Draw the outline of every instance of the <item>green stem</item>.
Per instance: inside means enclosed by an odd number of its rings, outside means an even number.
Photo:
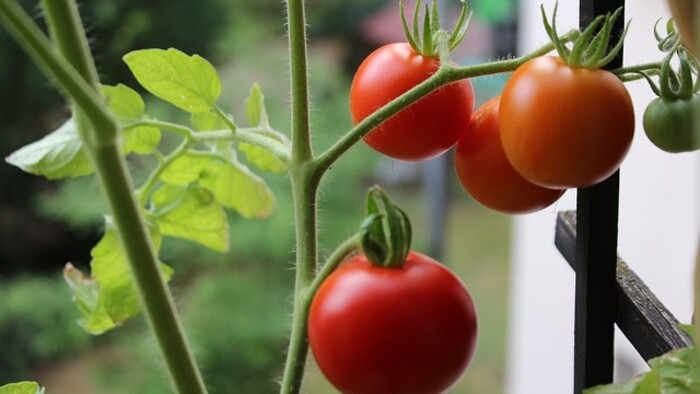
[[[92,155],[97,173],[110,206],[112,214],[132,271],[148,321],[151,326],[164,357],[173,383],[179,394],[203,394],[207,392],[186,338],[183,328],[176,311],[172,297],[163,278],[159,263],[141,212],[135,202],[130,178],[117,145],[99,147]]]
[[[306,317],[303,312],[307,293],[314,277],[317,264],[317,192],[321,176],[308,165],[313,156],[309,114],[309,95],[306,40],[307,41],[304,0],[287,0],[287,19],[290,59],[290,68],[292,99],[291,111],[292,129],[292,150],[290,160],[288,164],[292,190],[295,221],[296,249],[296,260],[294,306],[291,334],[281,389],[281,393],[294,394],[299,392],[303,378],[308,350],[306,327]]]
[[[352,254],[358,251],[360,244],[361,236],[360,232],[347,239],[330,255],[313,281],[307,294],[306,293],[308,308],[310,305],[311,301],[322,284],[335,269]]]
[[[301,162],[311,159],[313,155],[310,131],[308,74],[306,41],[307,41],[304,0],[287,0],[288,32],[290,52],[290,66],[292,101],[292,124],[293,158]]]
[[[218,106],[214,106],[214,109],[216,113],[219,117],[226,125],[232,132],[235,132],[238,128],[229,116]]]
[[[308,319],[313,299],[317,291],[328,276],[349,256],[358,249],[360,235],[356,234],[341,244],[331,255],[315,278],[308,278],[301,287],[297,287],[295,294],[294,312],[292,324],[292,331],[287,360],[285,367],[284,379],[282,384],[281,393],[290,394],[297,394],[300,390],[305,367],[305,363],[308,353],[308,342],[307,337]]]
[[[128,129],[143,126],[155,127],[174,132],[195,143],[222,140],[229,140],[247,143],[261,147],[271,152],[277,158],[286,164],[290,161],[291,152],[289,146],[275,138],[272,131],[266,128],[239,128],[234,131],[227,129],[207,131],[195,131],[185,126],[168,122],[148,119],[134,122],[124,128]]]
[[[163,172],[178,158],[187,153],[192,141],[188,140],[185,140],[176,148],[165,157],[160,159],[158,164],[154,170],[151,173],[148,178],[139,189],[135,192],[140,206],[146,206],[147,203],[152,191]]]
[[[113,116],[104,103],[99,93],[91,87],[74,67],[62,56],[58,56],[56,50],[48,39],[31,18],[22,8],[16,0],[1,0],[0,5],[0,21],[41,70],[57,87],[74,101],[76,105],[84,111],[94,129],[99,130],[100,140],[86,142],[94,144],[104,143],[111,144],[116,137],[117,130]],[[65,23],[72,15],[65,15],[64,19],[55,19]]]
[[[83,39],[86,35],[81,21],[77,5],[74,1],[59,0],[55,1],[48,0],[44,0],[42,4],[44,8],[44,13],[51,36],[59,52],[78,72],[83,78],[94,90],[99,91],[99,79],[87,40]],[[65,19],[55,19],[67,16]]]
[[[650,63],[646,63],[629,66],[625,67],[621,67],[610,71],[617,76],[621,76],[629,74],[641,72],[645,72],[650,75],[654,74],[659,73],[663,62],[652,62]]]
[[[49,26],[60,49],[67,53],[57,52],[46,37],[16,1],[4,0],[0,2],[0,18],[21,45],[50,79],[69,96],[74,105],[78,107],[77,116],[84,140],[109,205],[132,271],[149,322],[159,343],[174,384],[178,392],[192,394],[207,393],[188,345],[171,296],[162,276],[157,258],[141,212],[134,199],[131,180],[117,142],[118,126],[114,118],[106,107],[97,89],[99,82],[94,73],[94,68],[75,3],[70,0],[48,0],[45,9],[49,24],[62,26]],[[69,56],[80,70],[76,70],[65,58]]]
[[[317,192],[319,180],[309,168],[293,166],[290,170],[294,208],[296,240],[296,267],[295,278],[294,307],[290,340],[281,389],[282,394],[295,394],[299,392],[303,378],[308,351],[307,328],[307,312],[310,289],[313,282],[317,264],[317,225],[316,221],[317,211]]]

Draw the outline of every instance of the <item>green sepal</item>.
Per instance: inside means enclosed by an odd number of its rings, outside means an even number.
[[[422,29],[420,21],[420,14],[422,1],[417,0],[415,5],[411,28],[409,28],[404,9],[403,1],[400,1],[400,11],[402,28],[407,41],[414,51],[422,56],[446,58],[447,56],[441,53],[441,46],[444,46],[448,52],[453,52],[465,38],[469,22],[471,18],[471,13],[465,0],[460,0],[461,4],[460,16],[452,30],[441,39],[441,26],[437,4],[437,0],[433,0],[430,6],[426,4],[423,14]]]
[[[369,261],[376,265],[387,267],[399,267],[403,265],[411,248],[412,232],[410,221],[406,213],[378,186],[374,186],[369,189],[366,202],[367,210],[367,216],[361,227],[361,246]]]
[[[559,38],[556,28],[556,19],[558,4],[555,4],[552,16],[552,22],[550,23],[543,5],[540,7],[543,23],[546,31],[561,58],[570,66],[593,69],[602,68],[613,60],[620,52],[629,27],[629,21],[625,26],[617,42],[610,49],[610,40],[612,36],[612,29],[617,19],[622,13],[621,7],[611,13],[596,17],[571,45],[571,48]]]

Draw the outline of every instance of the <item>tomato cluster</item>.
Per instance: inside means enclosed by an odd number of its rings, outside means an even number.
[[[622,82],[613,74],[602,69],[570,66],[558,56],[542,56],[529,61],[519,67],[509,79],[501,96],[478,109],[473,115],[474,92],[469,81],[465,79],[442,87],[387,119],[364,137],[368,145],[392,158],[408,160],[424,160],[443,153],[456,144],[455,163],[457,174],[466,191],[485,206],[501,212],[516,214],[536,211],[552,204],[569,188],[588,187],[605,179],[616,171],[629,150],[634,134],[634,112],[631,99]],[[377,50],[363,62],[354,78],[351,90],[350,105],[353,120],[358,123],[384,105],[429,77],[439,68],[439,60],[418,54],[407,44],[391,44]]]

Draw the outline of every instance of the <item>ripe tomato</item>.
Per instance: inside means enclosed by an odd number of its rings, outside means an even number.
[[[365,142],[374,149],[393,158],[405,160],[425,160],[442,154],[453,146],[467,125],[474,106],[474,92],[469,80],[461,80],[442,87],[419,100],[386,120],[364,137]],[[395,43],[381,47],[369,55],[359,67],[353,79],[350,94],[350,110],[353,122],[357,124],[375,111],[429,77],[439,69],[439,59],[419,55],[406,43]]]
[[[643,126],[645,133],[651,142],[662,150],[673,153],[694,151],[700,149],[700,133],[694,125],[694,117],[700,110],[700,94],[695,93],[690,99],[681,99],[671,100],[658,97],[651,101],[645,110],[643,117]]]
[[[545,208],[560,198],[564,190],[544,188],[536,185],[528,181],[515,171],[506,156],[500,139],[498,115],[499,111],[500,97],[495,97],[484,104],[473,114],[468,128],[457,142],[455,153],[455,166],[458,177],[465,190],[476,200],[487,207],[500,212],[517,214],[533,212]]]
[[[468,291],[459,279],[442,265],[428,257],[411,251],[400,268],[386,268],[372,265],[362,253],[343,264],[324,281],[311,304],[308,332],[311,349],[320,368],[329,381],[343,393],[372,394],[405,393],[441,393],[456,382],[468,365],[475,351],[477,332],[477,321],[475,307]]]
[[[513,167],[525,178],[531,182],[544,187],[561,188],[586,187],[604,180],[618,169],[630,147],[634,131],[634,110],[629,94],[621,81],[611,73],[604,70],[570,67],[558,57],[546,56],[528,61],[516,70],[506,84],[502,93],[499,119],[504,150]]]

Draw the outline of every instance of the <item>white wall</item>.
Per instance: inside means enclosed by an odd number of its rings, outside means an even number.
[[[692,270],[700,232],[700,153],[673,155],[658,150],[649,143],[641,128],[641,118],[645,105],[654,97],[644,82],[627,84],[634,99],[638,125],[633,146],[621,170],[619,245],[620,254],[641,277],[667,307],[683,322],[689,322],[692,311]],[[511,301],[507,374],[507,394],[560,394],[573,392],[573,350],[574,274],[553,245],[556,211],[575,208],[575,190],[571,190],[551,209],[514,219],[514,242],[512,251]],[[625,19],[632,19],[624,54],[626,65],[658,60],[659,56],[651,27],[658,18],[669,16],[664,0],[629,1]],[[543,0],[521,0],[520,50],[525,53],[548,41],[540,20],[539,8]],[[645,365],[621,334],[616,339],[617,374],[620,379],[628,379],[633,371],[642,371]],[[560,1],[558,20],[559,32],[578,26],[578,1]],[[555,1],[544,0],[545,7],[550,14]]]

